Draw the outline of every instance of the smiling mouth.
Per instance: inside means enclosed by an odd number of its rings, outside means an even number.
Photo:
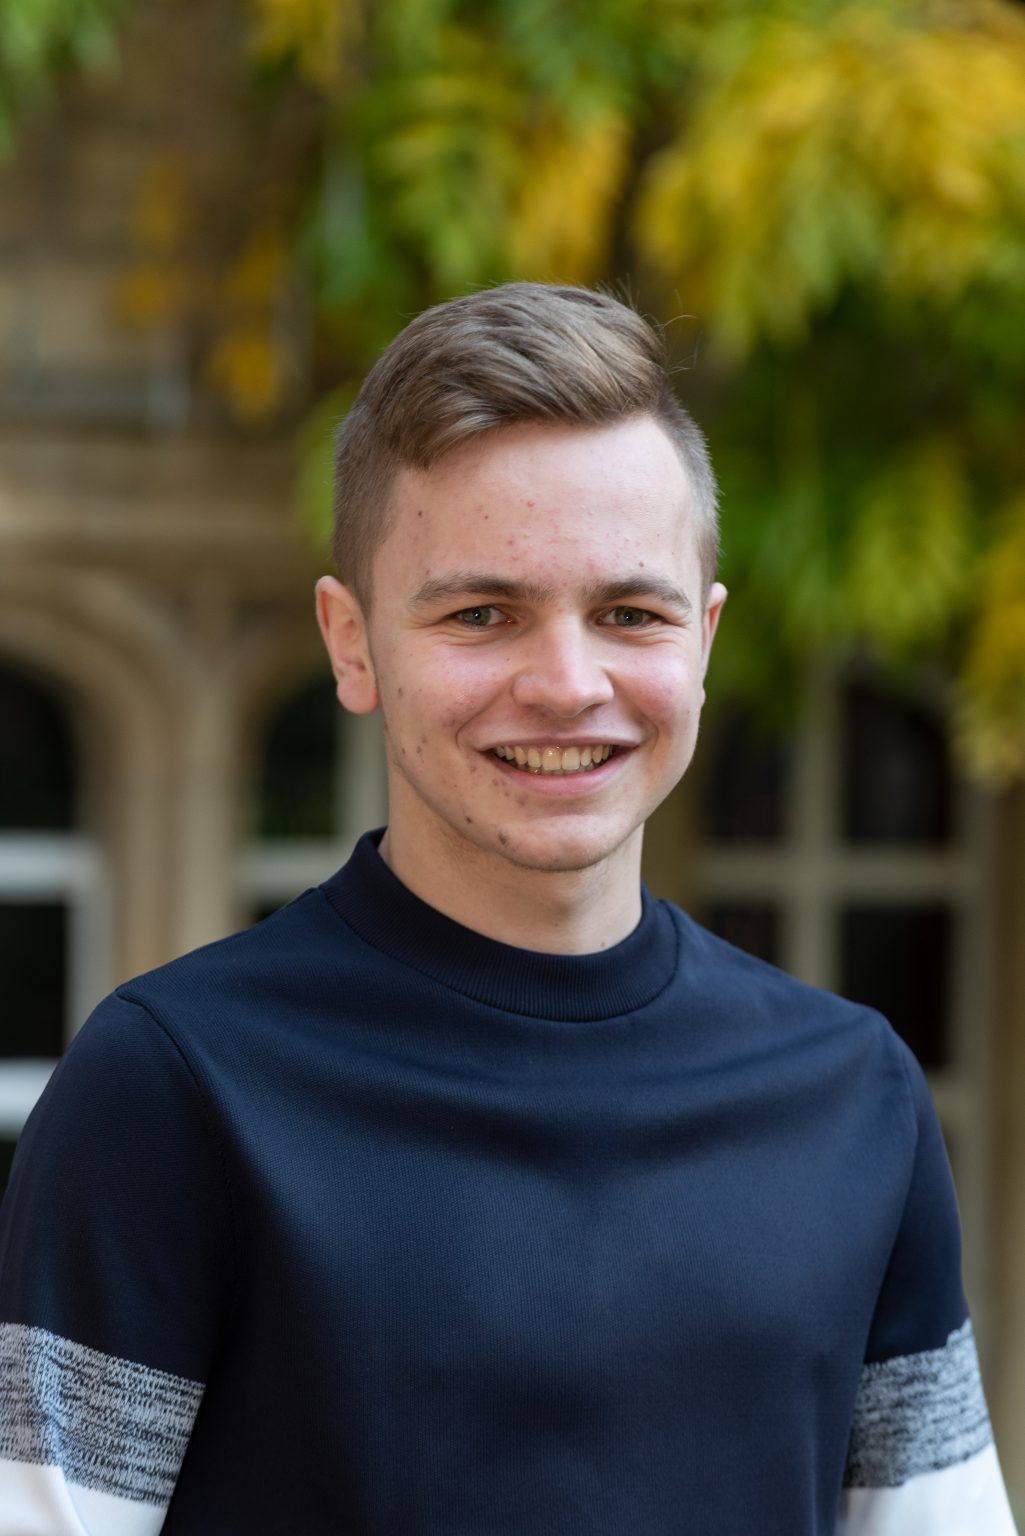
[[[618,748],[607,744],[597,744],[580,748],[575,746],[563,748],[554,745],[500,746],[493,749],[493,755],[525,772],[540,774],[572,774],[591,771],[609,758]]]

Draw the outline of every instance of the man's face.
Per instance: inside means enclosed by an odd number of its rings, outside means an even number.
[[[427,472],[403,470],[394,485],[396,521],[375,557],[372,611],[361,641],[364,691],[356,708],[381,703],[389,763],[389,841],[408,864],[509,874],[512,868],[553,871],[586,869],[624,852],[637,855],[644,821],[681,777],[694,751],[708,653],[724,592],[718,585],[704,600],[684,468],[665,434],[652,418],[638,418],[593,430],[533,425],[504,429],[454,451]]]

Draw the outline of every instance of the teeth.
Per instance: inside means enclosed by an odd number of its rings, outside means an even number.
[[[580,748],[573,746],[563,749],[553,745],[528,747],[507,745],[494,748],[495,755],[520,767],[536,773],[557,774],[572,773],[596,767],[611,756],[612,749],[611,745],[597,745]]]

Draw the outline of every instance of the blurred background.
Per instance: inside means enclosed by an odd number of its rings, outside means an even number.
[[[803,977],[884,1009],[927,1067],[955,1169],[966,1240],[965,1269],[1005,1474],[1025,1519],[1025,12],[1009,0],[263,0],[4,0],[0,8],[0,959],[0,1143],[5,1161],[58,1053],[96,1000],[124,978],[258,917],[336,868],[360,831],[386,817],[378,727],[338,710],[313,620],[312,581],[326,567],[331,431],[381,347],[425,304],[509,277],[607,284],[665,324],[681,397],[709,435],[723,488],[724,578],[732,591],[710,673],[708,713],[695,766],[648,833],[648,881],[728,937]]]

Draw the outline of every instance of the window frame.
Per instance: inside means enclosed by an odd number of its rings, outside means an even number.
[[[7,905],[28,905],[57,902],[68,907],[66,985],[63,1005],[65,1046],[69,1043],[94,1006],[109,989],[111,941],[110,891],[105,862],[96,841],[83,832],[9,833],[0,828],[0,901]],[[55,1066],[58,1058],[34,1056],[0,1059],[0,1137],[15,1140]]]
[[[248,914],[258,907],[283,904],[311,886],[319,884],[347,860],[360,836],[369,829],[382,825],[387,820],[387,789],[383,732],[379,715],[355,716],[336,705],[335,733],[332,746],[335,832],[327,837],[269,837],[250,830],[239,856],[237,891],[242,910]],[[261,748],[266,742],[274,716],[317,680],[308,676],[277,698],[267,713],[260,737]],[[257,762],[253,783],[260,781]],[[334,688],[329,677],[324,688]]]

